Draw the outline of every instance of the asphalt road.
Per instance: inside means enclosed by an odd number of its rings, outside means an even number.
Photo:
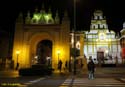
[[[83,73],[77,72],[78,73],[76,75],[71,74],[73,73],[67,74],[63,74],[65,73],[59,74],[54,74],[51,76],[46,76],[42,77],[38,76],[19,76],[17,71],[12,72],[8,72],[6,71],[0,72],[0,87],[125,87],[125,69],[124,67],[122,68],[106,68],[100,69],[99,67],[95,73],[95,79],[91,80],[88,79],[88,77],[87,72],[81,72]]]

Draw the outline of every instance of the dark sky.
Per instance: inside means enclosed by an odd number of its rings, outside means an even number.
[[[106,16],[107,22],[110,30],[120,31],[122,28],[123,23],[125,20],[125,9],[123,1],[119,0],[77,0],[77,5],[76,12],[77,18],[76,16],[77,28],[80,30],[85,30],[89,29],[90,25],[91,16],[93,15],[93,11],[96,9],[99,9],[103,11],[105,16]],[[68,9],[69,15],[71,18],[71,22],[73,18],[73,0],[14,0],[16,1],[10,0],[1,0],[0,3],[0,21],[1,21],[0,25],[0,29],[5,29],[7,31],[12,31],[14,30],[14,26],[15,20],[17,16],[20,11],[23,11],[23,13],[26,13],[29,9],[32,13],[36,7],[41,8],[42,3],[46,4],[45,5],[45,7],[47,10],[50,6],[54,14],[57,8],[62,16],[63,14],[64,9]]]

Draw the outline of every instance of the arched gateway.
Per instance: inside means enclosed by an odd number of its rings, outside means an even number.
[[[38,20],[38,17],[43,17],[43,16],[39,16],[43,14],[42,13],[38,14],[39,13],[34,13],[33,17],[31,19],[29,12],[25,20],[25,24],[23,21],[24,21],[22,16],[21,13],[17,19],[16,23],[14,40],[13,53],[13,57],[15,68],[16,66],[16,64],[19,63],[19,67],[22,68],[30,67],[35,63],[48,64],[46,63],[51,64],[54,69],[57,69],[58,59],[61,59],[63,62],[63,68],[65,64],[65,61],[69,61],[70,55],[69,57],[70,51],[70,35],[69,37],[70,29],[70,24],[67,15],[64,15],[61,25],[57,19],[58,17],[58,15],[56,15],[55,19],[52,19],[51,15],[49,13],[47,14],[44,13],[44,21],[43,22],[43,18],[39,18]],[[58,52],[59,50],[59,54]]]

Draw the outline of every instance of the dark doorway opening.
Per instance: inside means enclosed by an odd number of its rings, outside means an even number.
[[[99,63],[98,63],[100,67],[102,63],[103,65],[104,63],[104,52],[97,52],[97,59]]]
[[[37,45],[36,55],[38,56],[38,61],[37,62],[38,64],[42,64],[46,65],[51,66],[52,62],[51,64],[52,56],[52,41],[48,40],[44,40],[40,41]]]

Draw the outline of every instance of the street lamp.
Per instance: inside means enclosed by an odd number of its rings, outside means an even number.
[[[75,38],[76,38],[75,34],[76,28],[76,0],[74,0],[74,32],[73,30],[74,34],[74,73],[73,71],[74,75],[76,75],[76,42],[75,44],[76,39]]]
[[[18,59],[20,52],[19,50],[16,51],[17,59],[16,70],[17,70],[19,66]]]
[[[59,60],[60,50],[57,51],[58,57],[58,62],[59,64]]]

